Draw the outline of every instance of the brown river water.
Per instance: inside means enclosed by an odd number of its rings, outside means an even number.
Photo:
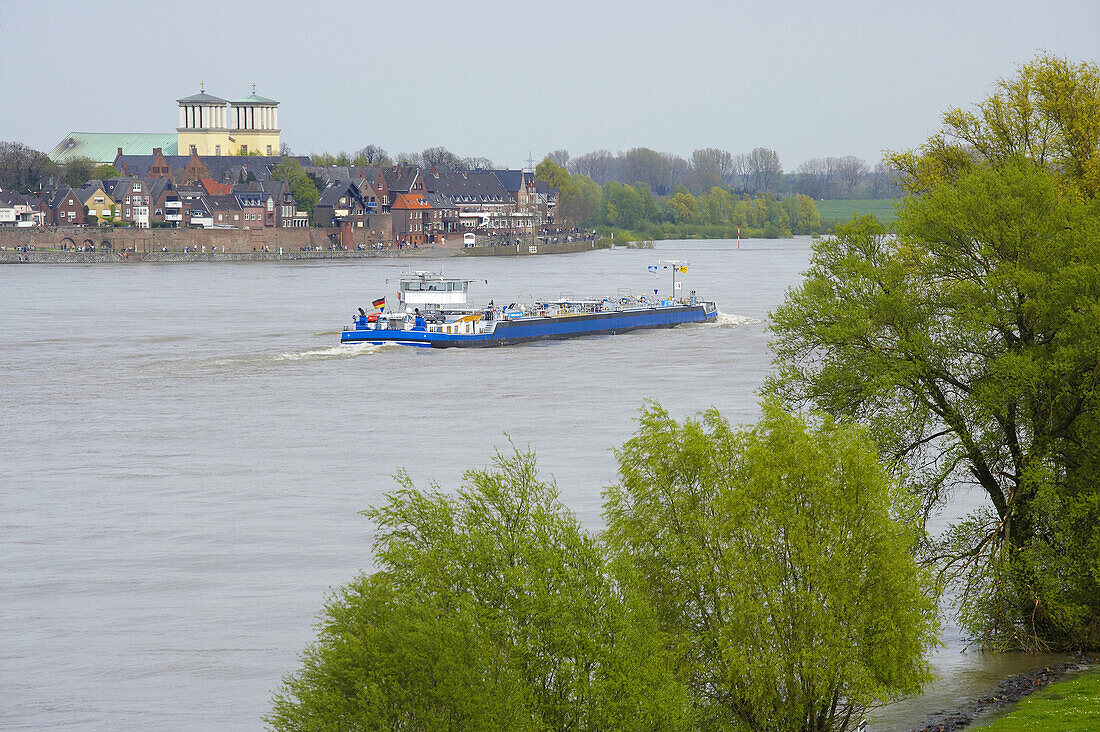
[[[486,350],[338,346],[338,334],[356,309],[383,295],[394,301],[402,261],[9,266],[0,269],[0,727],[38,729],[260,729],[273,688],[292,669],[329,591],[370,567],[371,525],[358,512],[378,502],[402,467],[419,483],[456,487],[465,468],[483,465],[510,441],[536,451],[542,471],[557,480],[564,501],[590,530],[600,530],[601,489],[616,479],[613,449],[630,437],[642,400],[655,398],[680,419],[715,405],[733,422],[750,423],[758,417],[757,391],[770,364],[766,319],[807,266],[811,241],[798,239],[659,243],[655,250],[604,250],[574,255],[416,260],[411,266],[482,280],[470,287],[473,302],[646,292],[669,284],[646,271],[659,257],[690,260],[684,286],[720,303],[719,323]],[[906,730],[937,709],[954,707],[984,693],[1002,676],[1043,665],[1051,659],[964,652],[961,634],[949,623],[933,661],[942,678],[924,698],[897,703],[876,715],[872,730]],[[972,503],[962,494],[949,511],[962,514]]]

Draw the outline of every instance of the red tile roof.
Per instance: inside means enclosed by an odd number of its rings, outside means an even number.
[[[209,178],[201,178],[200,183],[208,195],[214,195],[218,196],[231,195],[232,191],[232,185],[228,184],[220,184]]]
[[[414,194],[400,194],[391,206],[391,209],[403,209],[424,210],[432,208],[423,195],[418,193]]]

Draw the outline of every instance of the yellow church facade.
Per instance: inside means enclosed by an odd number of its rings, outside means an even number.
[[[280,130],[278,124],[278,102],[255,94],[255,89],[250,96],[234,101],[224,100],[202,91],[196,95],[177,100],[179,105],[178,155],[196,153],[201,156],[226,156],[257,154],[268,156],[280,155]]]

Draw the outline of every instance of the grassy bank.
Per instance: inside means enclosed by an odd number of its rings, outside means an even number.
[[[1021,732],[1025,730],[1043,730],[1047,732],[1075,732],[1081,730],[1100,730],[1100,670],[1076,678],[1058,682],[1020,701],[1016,709],[1007,715],[979,728],[985,732]]]
[[[880,222],[888,227],[892,225],[896,216],[895,204],[898,202],[894,199],[867,199],[863,200],[852,199],[814,200],[821,219],[823,231],[827,231],[837,224],[846,222],[851,219],[853,215],[874,215]]]

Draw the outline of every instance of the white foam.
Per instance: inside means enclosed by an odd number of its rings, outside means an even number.
[[[729,313],[719,312],[715,320],[711,325],[715,327],[723,327],[736,326],[753,325],[761,323],[761,320],[746,316]]]
[[[393,344],[376,345],[368,343],[352,343],[338,345],[323,349],[311,350],[298,353],[284,353],[275,357],[275,361],[317,361],[352,358],[377,353]]]

